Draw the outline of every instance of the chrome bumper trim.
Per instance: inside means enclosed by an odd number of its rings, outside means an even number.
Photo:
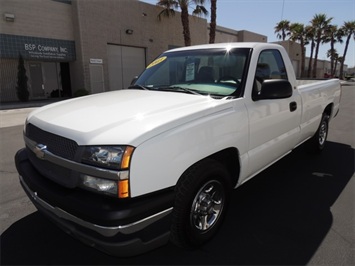
[[[24,181],[21,175],[19,177],[21,183],[24,187],[26,191],[30,194],[31,198],[43,208],[61,218],[79,225],[94,231],[106,237],[110,237],[114,236],[118,233],[127,234],[131,234],[141,230],[153,223],[159,220],[167,215],[172,212],[172,207],[150,216],[138,221],[129,224],[111,227],[102,226],[90,223],[79,218],[57,207],[52,206],[38,196],[37,192],[32,191],[27,185]]]

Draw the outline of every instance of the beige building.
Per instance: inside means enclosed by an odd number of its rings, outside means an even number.
[[[301,77],[301,45],[298,43],[290,41],[281,41],[277,42],[274,42],[281,45],[284,47],[288,54],[292,63],[295,73],[296,77],[299,78]]]
[[[18,57],[20,53],[24,59],[30,94],[30,100],[43,99],[51,97],[72,97],[78,89],[85,89],[91,93],[96,93],[124,88],[129,85],[133,77],[139,74],[149,62],[165,50],[175,47],[184,46],[180,17],[178,13],[173,17],[160,20],[156,17],[162,9],[160,7],[135,0],[18,0],[0,0],[1,17],[0,24],[0,102],[17,101],[16,90]],[[216,42],[237,42],[250,41],[267,42],[266,36],[246,31],[238,31],[222,27],[217,27]],[[192,40],[192,45],[208,43],[209,25],[207,19],[196,17],[190,17],[190,28]]]
[[[330,78],[331,76],[331,64],[329,60],[325,60],[319,59],[317,61],[317,70],[316,72],[317,78]],[[338,77],[340,76],[340,62],[338,62],[336,68],[335,75],[333,76]],[[349,72],[348,71],[348,67],[345,63],[344,65],[343,72],[346,76]],[[306,58],[305,64],[306,66],[306,71],[308,70],[309,60],[309,58]],[[313,66],[313,62],[312,60],[312,64]]]

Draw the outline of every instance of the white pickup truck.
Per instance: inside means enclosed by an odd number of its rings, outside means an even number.
[[[69,100],[42,107],[29,115],[24,128],[25,148],[16,153],[15,160],[20,177],[20,182],[34,205],[68,233],[88,244],[107,253],[119,256],[128,256],[141,253],[171,241],[181,247],[197,247],[210,239],[221,225],[228,203],[231,190],[241,185],[306,141],[314,151],[321,151],[326,143],[329,122],[338,113],[341,94],[340,82],[336,79],[317,81],[309,84],[299,85],[289,58],[285,50],[279,45],[262,43],[230,43],[186,47],[167,51],[152,62],[130,87],[124,90],[108,92]]]

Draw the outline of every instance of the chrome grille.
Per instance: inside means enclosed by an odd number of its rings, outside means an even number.
[[[47,178],[63,186],[68,188],[72,188],[76,187],[78,180],[78,173],[75,172],[67,168],[65,168],[47,161],[42,160],[38,159],[35,155],[31,150],[27,150],[28,157],[34,167],[35,167],[37,171]]]
[[[69,139],[40,129],[32,124],[28,124],[26,127],[26,136],[37,143],[42,144],[47,146],[47,150],[56,155],[69,160],[74,160],[78,145],[75,141]]]

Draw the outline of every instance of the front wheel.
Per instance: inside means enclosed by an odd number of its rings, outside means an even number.
[[[176,187],[176,196],[173,214],[173,218],[171,232],[171,241],[178,246],[186,248],[192,248],[203,244],[213,237],[220,226],[225,214],[230,192],[229,175],[225,168],[219,162],[208,159],[198,163],[193,166],[183,174]]]

